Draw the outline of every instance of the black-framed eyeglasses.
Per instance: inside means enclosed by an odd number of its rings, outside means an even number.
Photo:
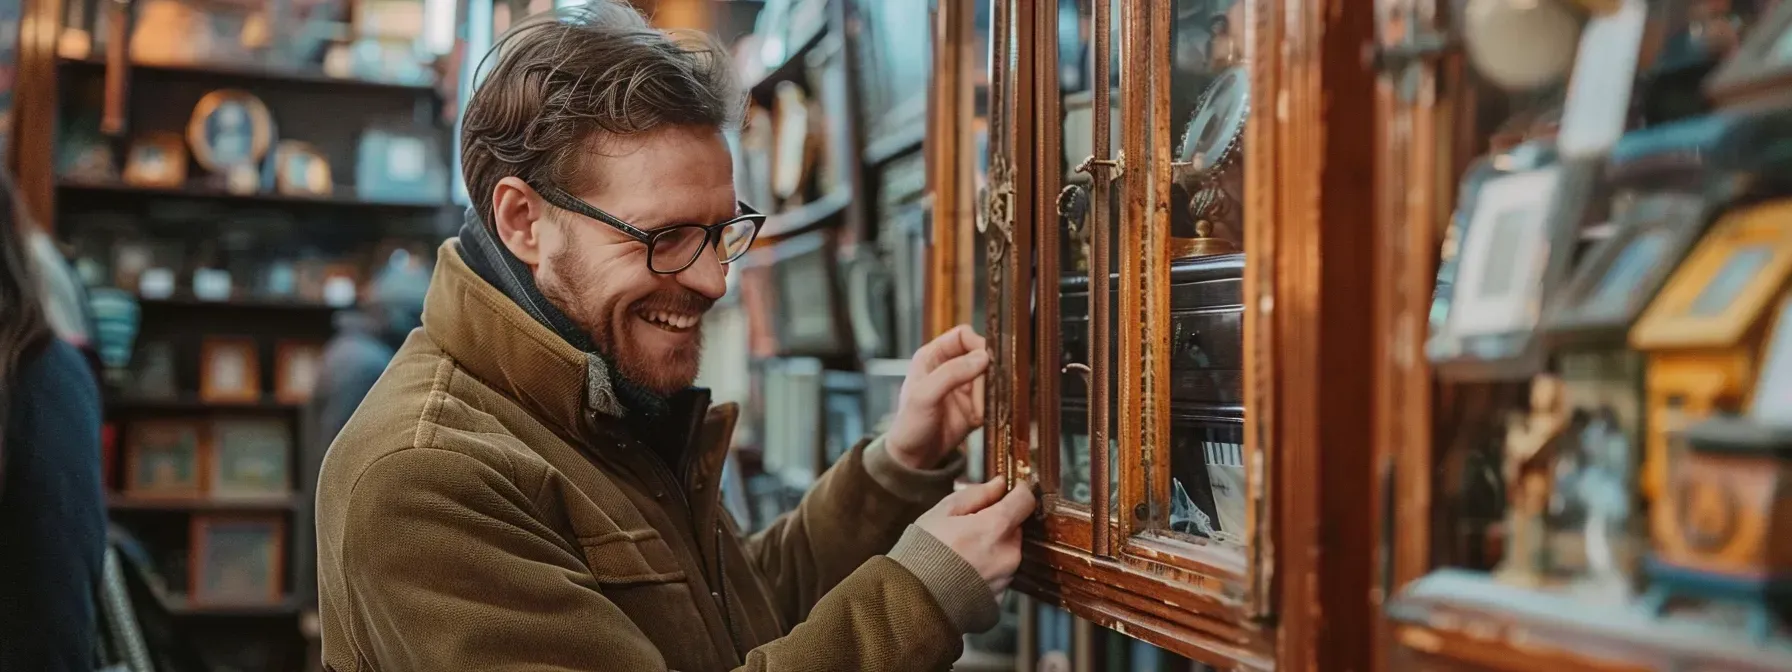
[[[556,187],[532,185],[547,203],[607,224],[646,245],[648,249],[648,267],[656,274],[673,274],[681,272],[693,264],[704,249],[714,246],[720,263],[727,264],[739,259],[751,246],[767,217],[744,203],[738,203],[741,214],[732,219],[712,225],[680,224],[647,231],[642,230]]]

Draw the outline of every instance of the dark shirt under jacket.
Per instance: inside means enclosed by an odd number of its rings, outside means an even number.
[[[0,490],[0,671],[92,671],[95,649],[95,591],[101,576],[107,522],[102,489],[100,440],[101,402],[91,369],[73,346],[55,339],[21,361],[4,428],[6,463],[4,488]]]

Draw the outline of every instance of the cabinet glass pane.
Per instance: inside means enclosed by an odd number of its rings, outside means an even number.
[[[1089,255],[1095,221],[1091,200],[1092,181],[1088,172],[1076,171],[1076,166],[1093,152],[1095,132],[1094,93],[1090,60],[1093,23],[1090,0],[1058,0],[1055,14],[1057,71],[1058,123],[1041,130],[1057,134],[1058,151],[1045,169],[1051,173],[1043,186],[1058,191],[1055,213],[1059,243],[1056,250],[1041,250],[1045,254],[1055,254],[1059,281],[1058,308],[1060,357],[1059,370],[1058,448],[1056,492],[1065,502],[1087,506],[1092,500],[1089,401],[1092,391],[1090,344],[1091,333],[1089,289],[1091,262]]]
[[[1174,0],[1168,47],[1153,56],[1165,60],[1152,66],[1169,69],[1170,147],[1170,314],[1154,318],[1170,320],[1165,353],[1169,359],[1170,443],[1166,465],[1150,465],[1149,469],[1168,468],[1168,489],[1151,488],[1153,497],[1167,497],[1168,501],[1154,501],[1148,523],[1149,533],[1197,543],[1239,548],[1247,539],[1243,378],[1243,166],[1248,157],[1244,132],[1253,98],[1245,62],[1244,23],[1245,3],[1235,0]]]

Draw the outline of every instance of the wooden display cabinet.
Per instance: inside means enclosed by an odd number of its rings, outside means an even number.
[[[1329,93],[1373,88],[1360,53],[1374,26],[1366,13],[1328,12],[1317,4],[1263,0],[991,2],[990,66],[986,74],[975,66],[968,0],[940,0],[934,11],[936,62],[930,99],[929,184],[937,214],[930,242],[929,331],[976,316],[993,354],[984,434],[991,473],[1039,493],[1039,513],[1027,526],[1017,589],[1093,622],[1220,669],[1365,669],[1370,661],[1372,546],[1369,364],[1376,336],[1366,314],[1375,260],[1368,231],[1374,170],[1372,98]],[[965,112],[987,109],[987,125]]]
[[[1754,419],[1792,415],[1786,398],[1763,402],[1753,396],[1787,278],[1781,257],[1788,158],[1775,147],[1789,137],[1783,68],[1739,67],[1738,60],[1762,59],[1792,20],[1792,5],[1695,0],[1466,0],[1377,0],[1371,64],[1380,72],[1373,323],[1384,340],[1374,354],[1374,452],[1385,477],[1377,491],[1379,575],[1372,593],[1386,616],[1377,623],[1378,670],[1792,670],[1792,636],[1771,614],[1787,607],[1780,565],[1790,542],[1757,534],[1780,524],[1784,504],[1771,495],[1784,473],[1782,436],[1759,426],[1688,430],[1703,415],[1749,411]],[[1482,217],[1504,176],[1580,170],[1567,184],[1578,197],[1510,216]],[[1737,534],[1698,553],[1686,550],[1693,524]],[[1488,287],[1530,293],[1526,301],[1495,305]],[[1465,309],[1498,308],[1473,315],[1467,339],[1453,322]],[[1517,259],[1509,273],[1488,259]],[[1465,368],[1471,358],[1497,365]]]

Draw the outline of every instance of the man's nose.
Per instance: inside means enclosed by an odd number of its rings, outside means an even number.
[[[710,247],[705,249],[691,265],[677,275],[678,282],[685,287],[712,300],[720,300],[726,291],[726,269],[719,259],[714,248]]]

